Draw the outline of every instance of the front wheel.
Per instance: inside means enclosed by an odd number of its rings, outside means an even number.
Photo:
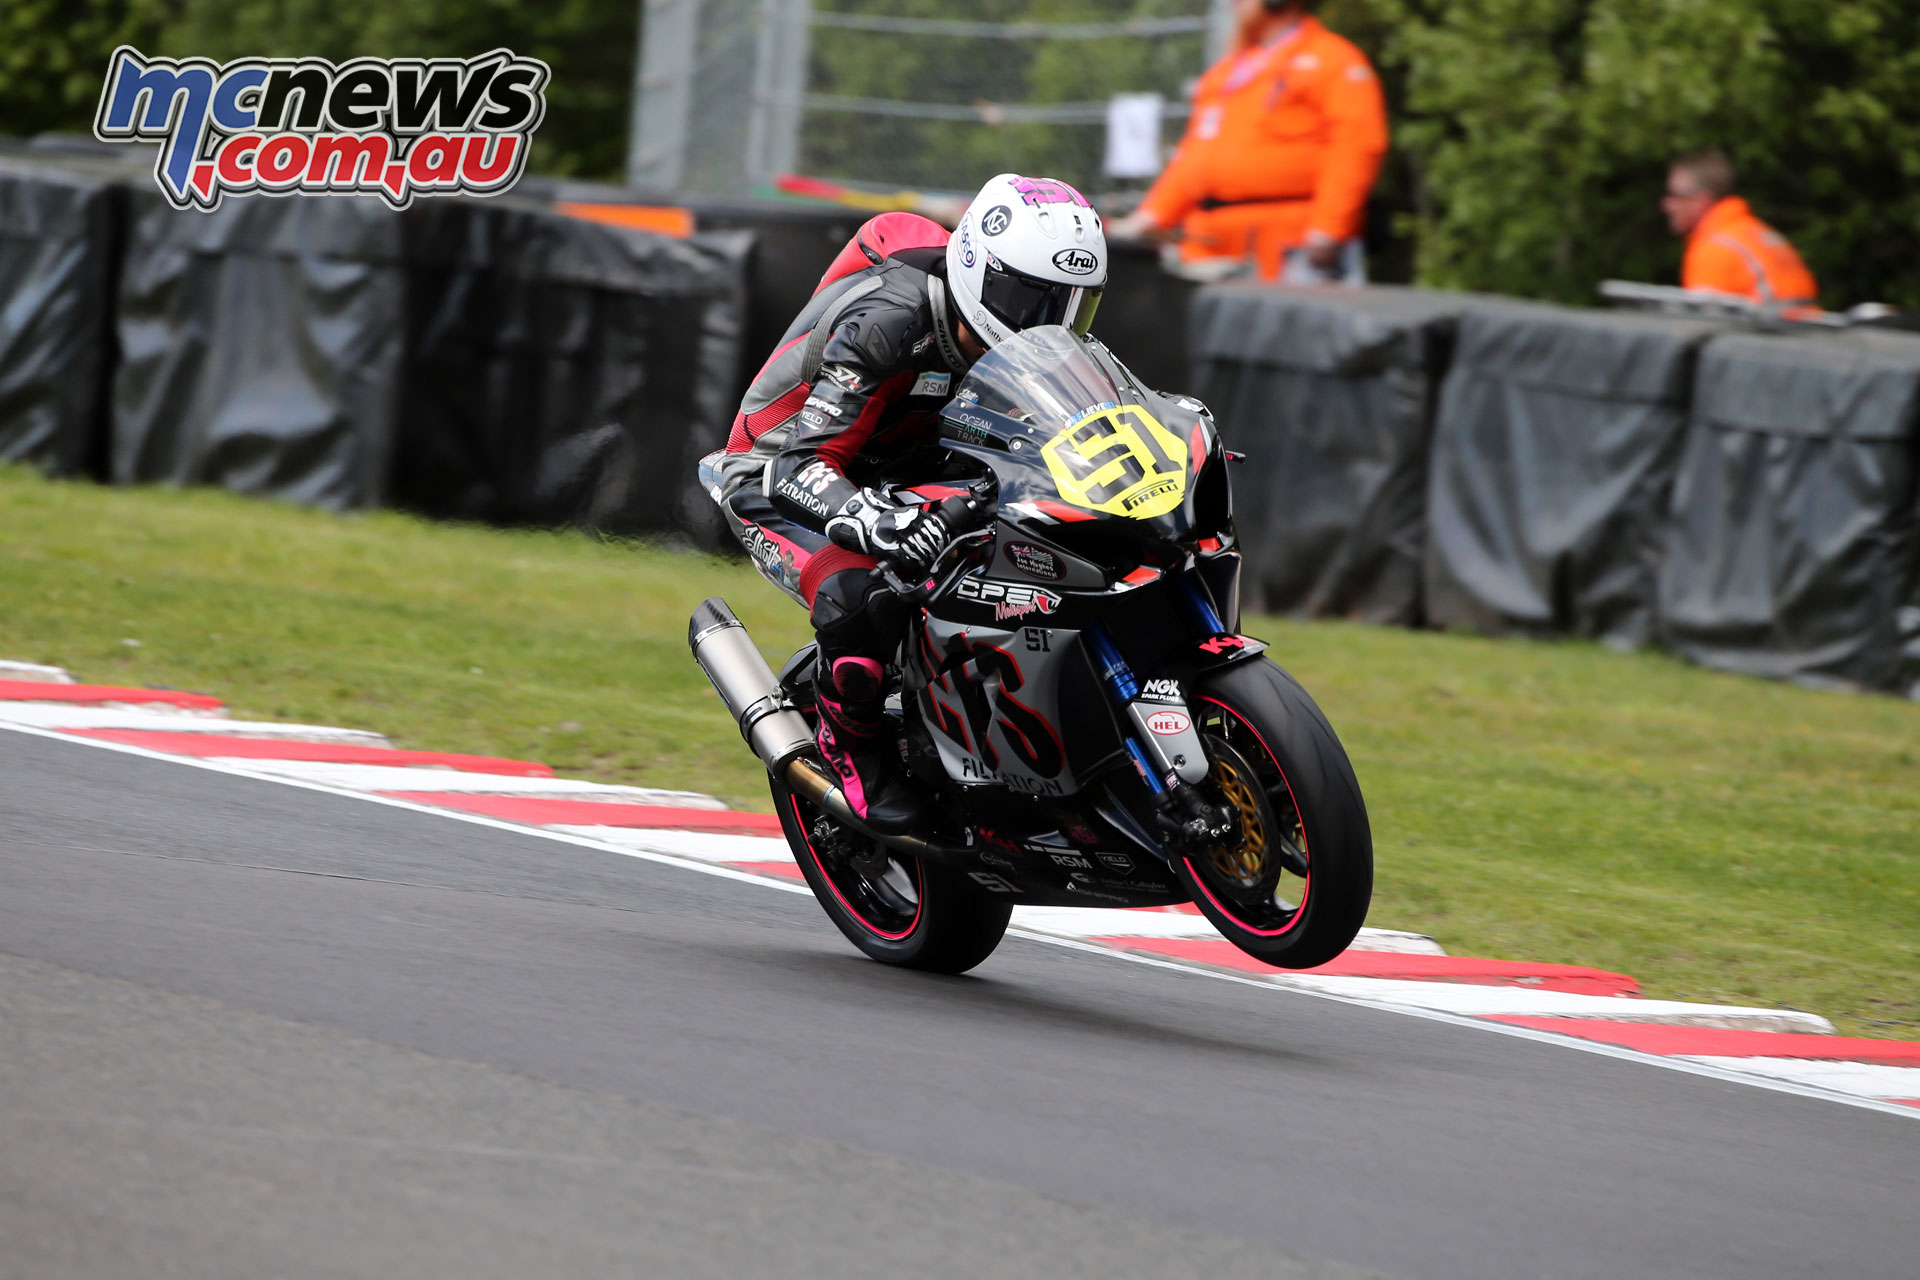
[[[975,885],[956,869],[889,849],[838,823],[776,778],[771,787],[785,836],[807,881],[828,916],[859,950],[881,963],[945,974],[962,974],[985,960],[999,944],[1009,923],[1012,906]]]
[[[1175,865],[1180,879],[1206,917],[1239,949],[1275,967],[1298,969],[1325,963],[1344,951],[1361,929],[1370,903],[1373,871],[1370,828],[1360,790],[1345,752],[1326,718],[1302,687],[1272,662],[1259,658],[1202,678],[1189,703],[1212,767],[1203,789],[1233,812],[1237,834],[1226,844],[1184,855]]]

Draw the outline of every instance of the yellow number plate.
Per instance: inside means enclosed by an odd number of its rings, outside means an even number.
[[[1186,443],[1164,427],[1142,406],[1130,405],[1096,411],[1067,427],[1043,447],[1043,457],[1062,497],[1070,504],[1118,516],[1145,519],[1171,512],[1182,503],[1188,480],[1188,449]]]

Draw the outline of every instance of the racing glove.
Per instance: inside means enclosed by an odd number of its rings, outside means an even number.
[[[888,561],[901,576],[911,578],[924,575],[952,537],[952,530],[937,510],[896,504],[870,489],[864,489],[846,502],[839,513],[829,520],[825,529],[830,540],[843,548]]]

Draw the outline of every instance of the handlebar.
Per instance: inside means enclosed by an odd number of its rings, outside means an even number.
[[[996,508],[991,496],[991,482],[976,482],[966,496],[955,495],[942,500],[936,507],[936,513],[955,535],[936,557],[921,580],[912,584],[900,577],[891,563],[882,558],[879,568],[883,580],[901,598],[911,604],[925,604],[946,594],[972,566],[972,551],[992,543],[994,536],[992,525]]]

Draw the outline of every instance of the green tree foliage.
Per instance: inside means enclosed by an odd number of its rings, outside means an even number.
[[[0,132],[89,131],[110,52],[118,43],[130,42],[150,54],[228,59],[243,56],[321,56],[338,61],[357,56],[470,56],[503,46],[544,60],[554,68],[545,120],[536,135],[531,165],[547,173],[618,178],[624,166],[630,90],[637,46],[638,0],[552,0],[536,5],[507,0],[95,0],[0,0]]]
[[[108,54],[122,42],[144,47],[155,39],[171,12],[166,0],[7,0],[0,4],[0,133],[27,135],[56,130],[87,132],[99,100]]]
[[[1414,175],[1401,220],[1417,241],[1417,277],[1425,283],[1589,302],[1602,277],[1674,281],[1681,253],[1657,210],[1667,161],[1678,152],[1708,146],[1724,147],[1742,170],[1742,194],[1797,244],[1820,278],[1829,306],[1875,299],[1920,306],[1920,7],[1907,0],[1340,0],[1325,7],[1370,37],[1396,99],[1397,139]]]
[[[630,90],[637,46],[637,0],[549,0],[535,5],[509,0],[176,0],[180,16],[166,31],[163,51],[179,55],[194,53],[225,59],[245,55],[326,57],[336,61],[357,56],[473,56],[501,46],[547,61],[555,72],[546,93],[548,108],[529,161],[537,170],[558,174],[617,179],[624,167]]]

